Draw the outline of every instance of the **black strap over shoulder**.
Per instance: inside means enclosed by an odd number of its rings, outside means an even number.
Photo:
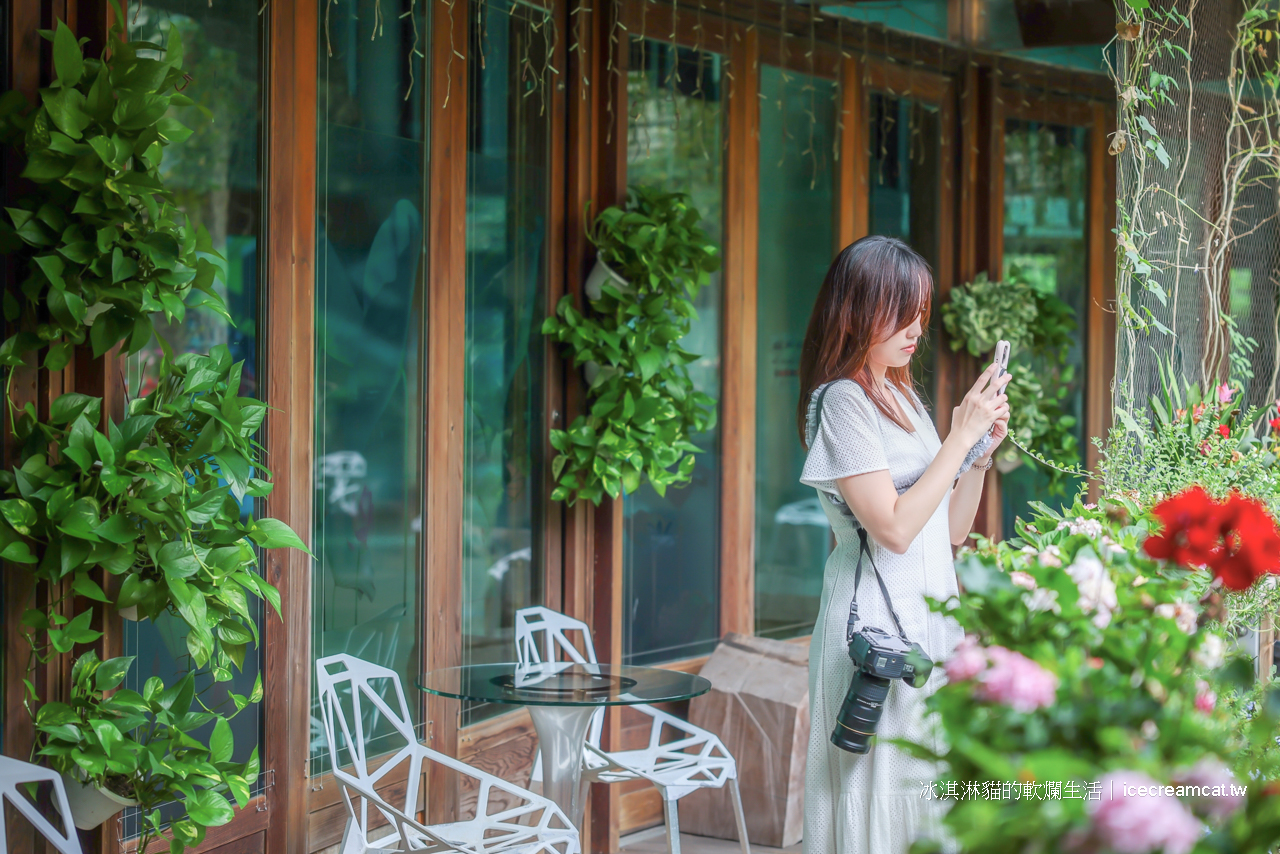
[[[859,538],[859,552],[855,574],[855,586],[848,617],[846,642],[852,642],[858,620],[857,599],[857,591],[861,581],[863,556],[865,555],[870,563],[887,608],[894,623],[898,635],[905,643],[909,644],[899,618],[893,606],[885,583],[874,562],[868,542],[868,532],[855,518],[854,521]],[[815,409],[815,431],[821,419],[823,402],[827,392],[836,382],[852,380],[836,380],[824,385],[819,393]]]
[[[855,626],[858,621],[857,594],[862,572],[862,561],[864,553],[870,563],[887,608],[897,630],[897,634],[905,643],[910,644],[894,608],[885,583],[874,562],[868,543],[868,534],[865,528],[859,525],[857,531],[859,538],[859,552],[855,575],[855,586],[849,610],[849,615],[847,625],[846,642],[851,642],[855,632]]]

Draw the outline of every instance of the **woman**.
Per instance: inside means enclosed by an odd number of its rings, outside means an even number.
[[[908,640],[920,643],[934,662],[947,658],[963,634],[956,622],[930,611],[924,597],[945,600],[959,593],[950,550],[968,537],[992,455],[1006,434],[1009,409],[1004,390],[1009,375],[996,379],[990,366],[954,410],[948,439],[940,441],[926,410],[913,389],[909,364],[929,317],[933,279],[926,261],[902,241],[871,235],[842,250],[826,276],[810,320],[801,357],[799,424],[808,452],[801,481],[816,488],[838,542],[826,564],[820,608],[810,647],[811,724],[805,794],[804,854],[901,854],[917,836],[939,837],[943,803],[926,795],[938,768],[886,742],[897,737],[941,747],[925,727],[923,704],[943,676],[938,667],[921,690],[897,681],[892,684],[869,753],[858,755],[834,746],[829,739],[854,672],[845,636],[859,550],[859,526],[869,534],[870,555],[879,569]],[[866,559],[858,592],[859,629],[872,626],[894,633],[894,625]]]

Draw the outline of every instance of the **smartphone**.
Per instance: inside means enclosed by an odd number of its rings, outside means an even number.
[[[1003,376],[1007,372],[1010,355],[1010,343],[1006,340],[999,340],[996,344],[994,354],[994,363],[997,369],[996,378]]]

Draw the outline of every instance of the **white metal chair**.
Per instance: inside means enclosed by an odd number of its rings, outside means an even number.
[[[718,736],[646,704],[629,707],[652,718],[647,748],[607,753],[600,748],[605,709],[601,708],[592,721],[584,761],[584,779],[608,784],[644,778],[657,788],[663,799],[670,854],[680,854],[677,800],[698,789],[730,786],[742,853],[751,854],[737,779],[736,763]],[[531,607],[516,612],[516,642],[518,663],[524,666],[567,659],[582,664],[596,664],[596,656],[587,624],[543,607]],[[539,752],[531,779],[541,781],[541,756]]]
[[[552,801],[424,746],[417,739],[397,672],[342,653],[316,661],[322,720],[331,756],[334,775],[350,813],[341,849],[342,854],[397,851],[396,843],[409,851],[453,851],[462,854],[580,854],[579,834]],[[474,819],[429,827],[415,820],[421,772],[425,763],[436,763],[479,782],[479,796]],[[385,720],[390,721],[406,744],[371,772],[366,751],[365,717],[361,708],[365,703],[376,706]],[[376,790],[380,781],[405,762],[410,763],[404,805],[390,805]],[[370,844],[368,833],[371,806],[393,826],[395,834]],[[490,802],[495,790],[505,795],[502,806]]]
[[[61,775],[47,768],[7,757],[0,756],[0,854],[9,851],[4,816],[4,803],[8,802],[50,843],[62,854],[82,854]],[[18,788],[24,784],[48,782],[53,786],[54,805],[58,810],[63,830],[57,830],[52,824]]]

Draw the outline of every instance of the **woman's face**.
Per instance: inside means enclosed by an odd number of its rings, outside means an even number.
[[[916,350],[922,331],[921,317],[917,316],[911,323],[896,332],[887,339],[872,346],[868,359],[873,363],[888,368],[894,368],[907,366]]]

